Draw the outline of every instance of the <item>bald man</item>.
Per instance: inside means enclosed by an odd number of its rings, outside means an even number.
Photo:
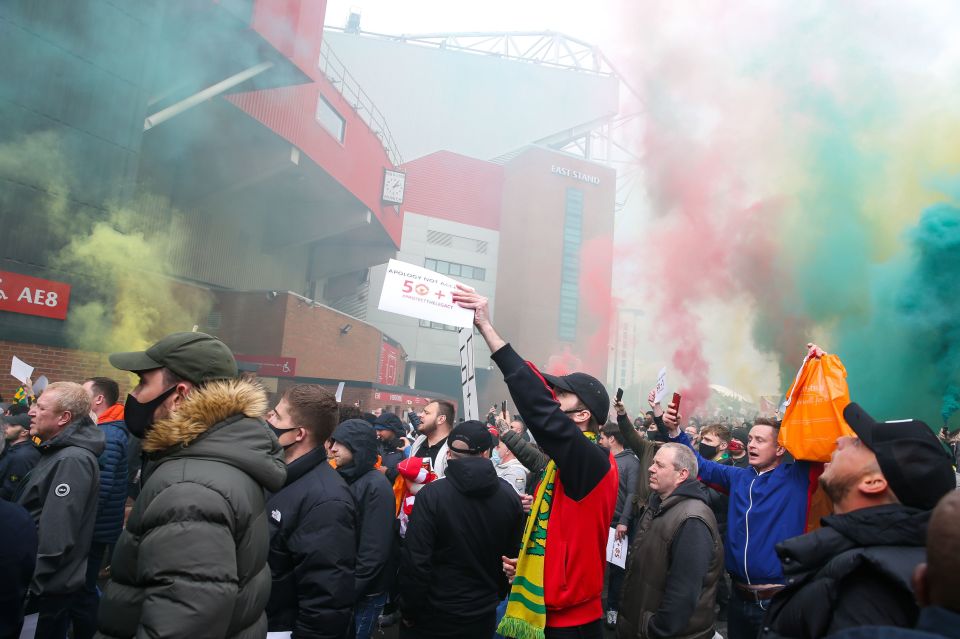
[[[923,546],[931,511],[940,499],[956,488],[950,457],[927,424],[913,419],[878,423],[853,402],[844,409],[844,417],[857,436],[839,438],[836,449],[818,481],[833,503],[834,514],[822,519],[823,527],[813,532],[787,540],[776,547],[789,585],[772,600],[760,637],[822,637],[851,628],[872,625],[912,628],[919,613],[911,583],[915,567],[925,560]]]
[[[925,563],[921,563],[915,570],[913,581],[917,601],[922,608],[915,629],[906,629],[876,626],[869,626],[847,630],[835,635],[836,639],[915,639],[944,636],[949,637],[960,637],[960,492],[953,491],[941,500],[933,512],[929,523]]]

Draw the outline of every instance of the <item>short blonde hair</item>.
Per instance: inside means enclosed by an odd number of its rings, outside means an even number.
[[[91,405],[89,395],[82,385],[74,382],[56,382],[48,385],[43,394],[55,393],[57,410],[60,411],[70,412],[73,419],[86,416],[91,412]]]

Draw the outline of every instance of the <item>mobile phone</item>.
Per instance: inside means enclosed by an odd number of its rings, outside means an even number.
[[[506,406],[507,404],[505,400],[503,400],[501,404],[501,413],[504,415],[506,415]]]
[[[624,392],[622,388],[618,388],[616,394],[616,401],[621,403],[623,395]]]
[[[681,398],[681,394],[677,392],[676,391],[673,395],[672,403],[679,414],[679,409]]]

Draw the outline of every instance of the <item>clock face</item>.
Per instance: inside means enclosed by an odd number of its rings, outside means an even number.
[[[403,204],[405,181],[405,174],[401,172],[389,170],[385,170],[382,197],[382,201],[398,204]]]

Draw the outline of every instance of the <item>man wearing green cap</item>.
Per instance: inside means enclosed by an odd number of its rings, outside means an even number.
[[[141,438],[146,459],[141,474],[142,488],[114,552],[109,583],[99,609],[100,637],[263,637],[268,632],[264,611],[272,580],[267,562],[268,532],[263,489],[275,492],[283,486],[286,474],[282,448],[262,420],[268,405],[263,388],[237,377],[237,364],[227,345],[212,336],[197,332],[171,334],[144,351],[112,354],[111,365],[138,374],[139,382],[127,399],[124,418],[131,433]]]

